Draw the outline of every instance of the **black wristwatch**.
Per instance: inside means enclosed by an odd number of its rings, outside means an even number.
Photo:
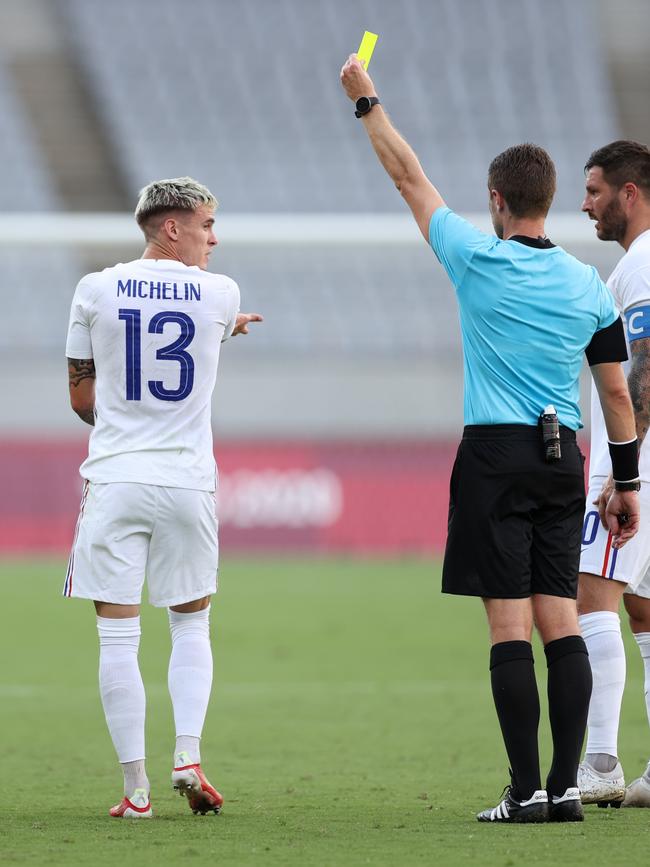
[[[632,491],[640,491],[641,487],[641,483],[639,479],[633,481],[623,482],[614,481],[614,485],[615,491],[621,492]]]
[[[371,97],[361,96],[356,102],[355,117],[360,118],[368,113],[374,105],[380,104],[379,99],[375,96]]]

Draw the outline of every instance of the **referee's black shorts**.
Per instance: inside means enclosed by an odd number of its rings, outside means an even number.
[[[546,463],[539,428],[522,425],[466,426],[451,476],[448,533],[443,570],[443,593],[493,598],[525,598],[538,593],[562,597],[576,597],[585,496],[583,458],[572,430],[560,426],[562,458],[554,463]]]

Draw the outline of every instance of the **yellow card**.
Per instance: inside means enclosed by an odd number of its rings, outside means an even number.
[[[366,70],[367,70],[378,38],[377,34],[367,31],[365,31],[359,48],[357,52],[358,59],[359,59]]]

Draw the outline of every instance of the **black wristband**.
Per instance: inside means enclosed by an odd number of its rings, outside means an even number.
[[[638,441],[636,437],[634,440],[626,443],[608,443],[612,466],[612,473],[615,482],[631,482],[635,481],[639,478],[638,455]]]

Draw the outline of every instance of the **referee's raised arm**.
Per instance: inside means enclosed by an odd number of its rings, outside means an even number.
[[[425,240],[429,241],[429,228],[432,215],[440,207],[445,206],[445,202],[438,191],[425,174],[415,152],[394,127],[379,102],[374,84],[355,54],[351,54],[341,69],[341,81],[346,94],[356,105],[355,115],[361,119],[377,156],[411,210]]]

